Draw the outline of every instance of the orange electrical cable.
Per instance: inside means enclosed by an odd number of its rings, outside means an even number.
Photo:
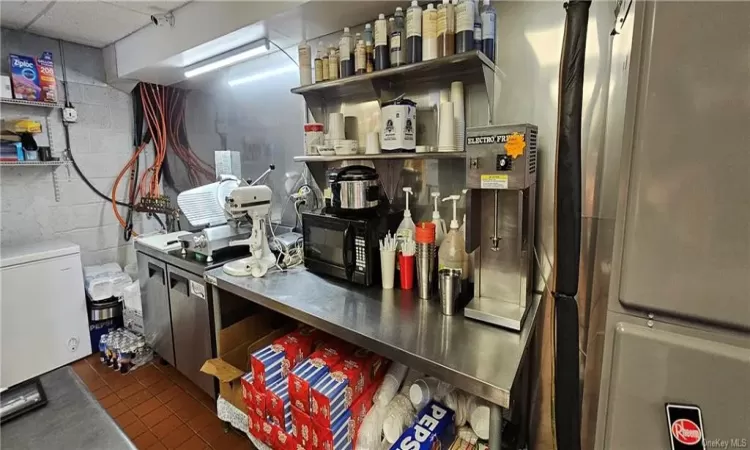
[[[114,213],[117,219],[123,228],[127,228],[127,224],[120,214],[117,208],[116,200],[117,196],[117,189],[120,182],[122,178],[126,172],[135,162],[144,148],[146,147],[143,143],[142,145],[138,147],[131,158],[128,162],[123,168],[118,175],[114,183],[112,190],[111,201]],[[132,231],[133,236],[139,235],[134,231]]]

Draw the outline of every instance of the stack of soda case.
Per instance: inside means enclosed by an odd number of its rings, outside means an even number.
[[[119,328],[107,334],[103,334],[100,338],[98,346],[100,358],[101,362],[114,370],[124,374],[136,369],[150,362],[153,358],[153,349],[146,344],[145,336],[124,328]]]
[[[352,449],[356,440],[356,431],[373,404],[373,397],[383,378],[388,361],[381,357],[310,328],[302,328],[279,339],[272,344],[253,353],[250,358],[251,371],[241,378],[243,398],[247,407],[249,431],[254,437],[274,449],[312,450],[335,449]],[[315,388],[333,369],[336,374],[332,379],[337,385],[336,392],[350,387],[347,376],[352,377],[352,387],[349,395],[340,395],[333,399],[336,413],[314,423],[311,413],[312,397]]]

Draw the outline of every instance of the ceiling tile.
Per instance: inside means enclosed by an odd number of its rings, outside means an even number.
[[[137,30],[150,22],[150,16],[107,3],[90,1],[82,2],[64,2],[56,3],[43,15],[30,26],[27,30],[39,34],[96,47],[103,47]]]
[[[119,1],[101,0],[109,3],[124,8],[139,12],[148,15],[165,13],[174,10],[189,2],[184,0],[164,1]]]
[[[0,4],[0,24],[5,27],[12,28],[22,28],[29,24],[32,20],[48,6],[49,1],[2,1]]]

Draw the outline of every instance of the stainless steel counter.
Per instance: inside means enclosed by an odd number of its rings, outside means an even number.
[[[534,298],[523,329],[519,334],[465,318],[461,315],[453,316],[442,316],[437,302],[419,300],[414,291],[384,290],[378,287],[366,288],[320,276],[299,268],[285,273],[273,272],[260,279],[230,276],[218,268],[206,272],[206,280],[217,287],[219,297],[224,290],[322,330],[445,381],[507,409],[511,402],[511,389],[518,373],[535,325],[540,296]]]

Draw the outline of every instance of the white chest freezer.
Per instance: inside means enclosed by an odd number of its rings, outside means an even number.
[[[0,309],[2,361],[0,372],[0,387],[6,388],[89,355],[91,351],[79,245],[61,241],[50,241],[18,246],[0,248]]]

